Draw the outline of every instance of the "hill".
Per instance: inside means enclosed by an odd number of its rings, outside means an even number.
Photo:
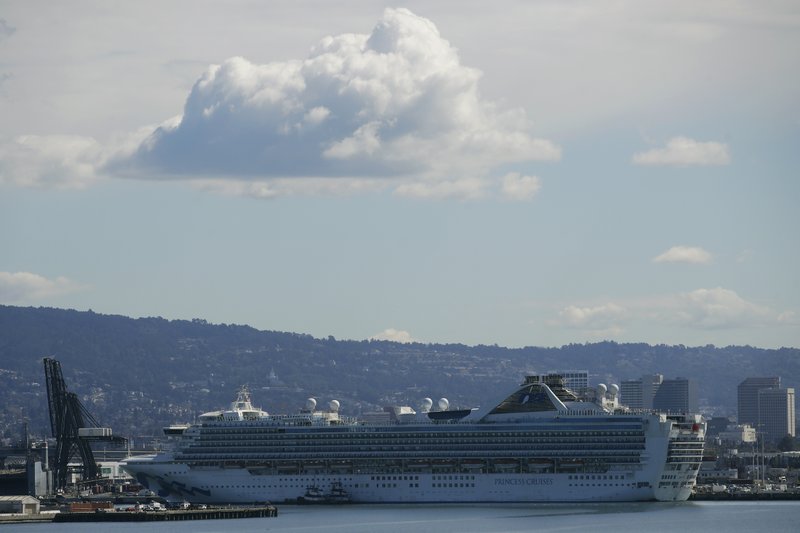
[[[657,372],[669,377],[683,376],[697,378],[702,407],[713,414],[736,414],[736,385],[747,376],[781,375],[784,386],[800,387],[800,349],[761,349],[748,346],[694,347],[605,342],[567,345],[559,348],[509,348],[481,345],[402,343],[383,341],[322,339],[296,333],[257,330],[247,326],[208,323],[203,320],[168,320],[158,317],[133,319],[128,317],[60,309],[0,306],[0,438],[16,439],[22,421],[28,421],[32,434],[50,434],[42,358],[48,356],[61,360],[68,389],[78,393],[87,409],[104,425],[112,426],[117,434],[133,436],[153,435],[167,423],[191,421],[199,413],[228,405],[241,385],[249,385],[255,403],[273,412],[295,411],[310,395],[323,402],[339,399],[346,414],[373,410],[391,402],[416,406],[422,398],[447,396],[453,406],[483,406],[520,381],[525,373],[572,369],[588,369],[594,383],[613,383]]]

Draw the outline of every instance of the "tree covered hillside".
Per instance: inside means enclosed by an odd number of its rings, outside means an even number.
[[[736,414],[736,385],[747,376],[781,375],[784,386],[800,386],[800,349],[767,350],[750,347],[693,347],[606,342],[568,345],[558,348],[476,346],[322,339],[296,333],[262,331],[246,326],[207,323],[203,320],[166,320],[160,317],[139,319],[70,310],[0,306],[0,438],[17,438],[21,422],[28,421],[31,432],[40,436],[50,433],[42,358],[50,356],[60,360],[68,388],[79,394],[85,406],[104,425],[112,426],[119,435],[138,436],[157,433],[163,424],[192,421],[197,414],[227,405],[241,385],[249,385],[255,403],[270,412],[296,411],[312,395],[323,405],[333,398],[341,402],[343,412],[351,414],[377,409],[386,404],[418,405],[423,397],[447,397],[452,405],[467,407],[486,405],[520,381],[525,373],[572,369],[588,369],[594,383],[612,383],[658,372],[668,377],[692,377],[698,380],[701,406],[716,414]]]

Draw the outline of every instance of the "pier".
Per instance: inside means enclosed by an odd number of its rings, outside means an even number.
[[[0,515],[0,524],[6,523],[67,522],[145,522],[168,521],[237,519],[242,518],[268,518],[277,517],[277,507],[270,505],[254,507],[226,507],[202,509],[146,511],[119,511],[69,512],[50,512],[31,514],[18,514]]]
[[[233,507],[187,510],[141,511],[84,512],[59,513],[54,515],[53,522],[140,522],[163,521],[203,520],[226,519],[251,518],[269,518],[277,516],[277,508],[271,505],[255,507]]]

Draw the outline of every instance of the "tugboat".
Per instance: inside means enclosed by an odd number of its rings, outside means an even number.
[[[341,504],[350,502],[350,496],[343,486],[341,482],[336,481],[331,484],[329,492],[325,494],[317,485],[312,485],[308,486],[303,496],[297,499],[297,502],[301,504]]]
[[[311,485],[306,488],[305,494],[302,497],[298,498],[298,503],[309,504],[314,504],[325,503],[326,497],[322,490],[318,486],[314,485]]]
[[[326,503],[336,504],[349,503],[350,501],[350,496],[347,492],[342,485],[342,483],[337,481],[331,484],[330,492],[326,496]]]

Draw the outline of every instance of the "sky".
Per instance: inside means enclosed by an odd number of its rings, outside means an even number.
[[[137,317],[191,318],[339,338],[549,347],[600,340],[695,345],[800,346],[800,8],[796,1],[457,1],[388,3],[375,1],[1,1],[0,6],[0,304],[68,308]]]

